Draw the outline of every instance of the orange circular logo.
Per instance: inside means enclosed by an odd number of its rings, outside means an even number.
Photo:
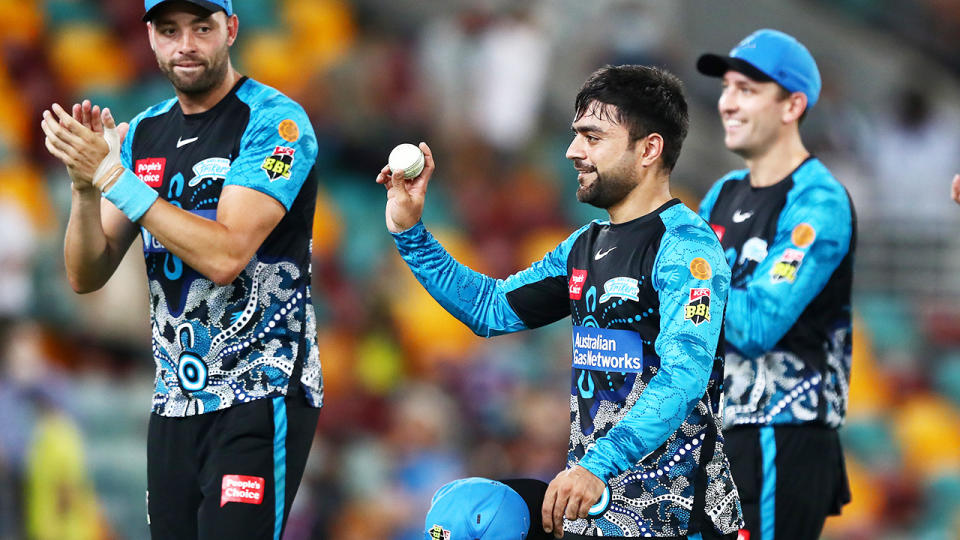
[[[806,223],[801,223],[793,229],[791,237],[792,242],[798,247],[803,248],[807,247],[812,244],[816,236],[815,229],[810,225]]]
[[[296,123],[290,119],[285,119],[278,125],[278,132],[283,139],[294,143],[299,137],[299,129]]]
[[[704,258],[698,257],[691,260],[689,268],[694,278],[702,280],[709,279],[712,275],[712,270],[710,264]]]

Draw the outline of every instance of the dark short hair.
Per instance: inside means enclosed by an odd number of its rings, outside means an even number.
[[[611,66],[607,65],[591,74],[581,88],[575,100],[575,118],[579,119],[588,112],[593,103],[614,107],[616,116],[613,120],[628,129],[632,143],[652,133],[659,133],[665,141],[661,157],[665,170],[671,171],[677,162],[688,128],[688,110],[681,81],[676,76],[662,68],[636,65]]]

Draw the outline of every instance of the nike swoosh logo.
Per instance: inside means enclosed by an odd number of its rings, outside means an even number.
[[[198,137],[195,137],[187,139],[182,139],[178,138],[177,144],[177,148],[180,148],[197,140],[198,140]]]
[[[751,212],[741,213],[738,209],[731,218],[734,223],[741,223],[747,220],[752,217],[753,213],[751,210]]]
[[[595,255],[595,260],[600,260],[613,250],[616,249],[616,245],[604,251],[598,251]]]

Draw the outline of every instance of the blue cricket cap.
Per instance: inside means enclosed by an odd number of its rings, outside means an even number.
[[[229,16],[233,15],[232,0],[183,0],[202,7],[211,12],[222,10]],[[144,22],[152,20],[152,16],[151,12],[157,7],[172,0],[144,0],[145,9],[145,13],[142,19]]]
[[[443,486],[435,493],[424,523],[424,540],[526,540],[530,525],[530,512],[524,499],[515,491],[503,483],[489,479],[473,477],[453,481]]]
[[[819,70],[813,57],[805,46],[792,36],[776,30],[762,29],[754,32],[745,38],[725,56],[714,54],[704,54],[697,60],[697,68],[699,72],[709,76],[721,77],[729,70],[740,72],[756,80],[764,82],[771,81],[775,82],[790,92],[801,92],[807,96],[808,108],[812,108],[818,100],[822,84]]]

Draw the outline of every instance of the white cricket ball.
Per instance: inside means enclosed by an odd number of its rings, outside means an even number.
[[[423,152],[415,145],[407,143],[403,143],[395,147],[388,156],[388,166],[392,172],[403,170],[404,174],[404,178],[409,179],[417,177],[423,170],[425,160]]]

